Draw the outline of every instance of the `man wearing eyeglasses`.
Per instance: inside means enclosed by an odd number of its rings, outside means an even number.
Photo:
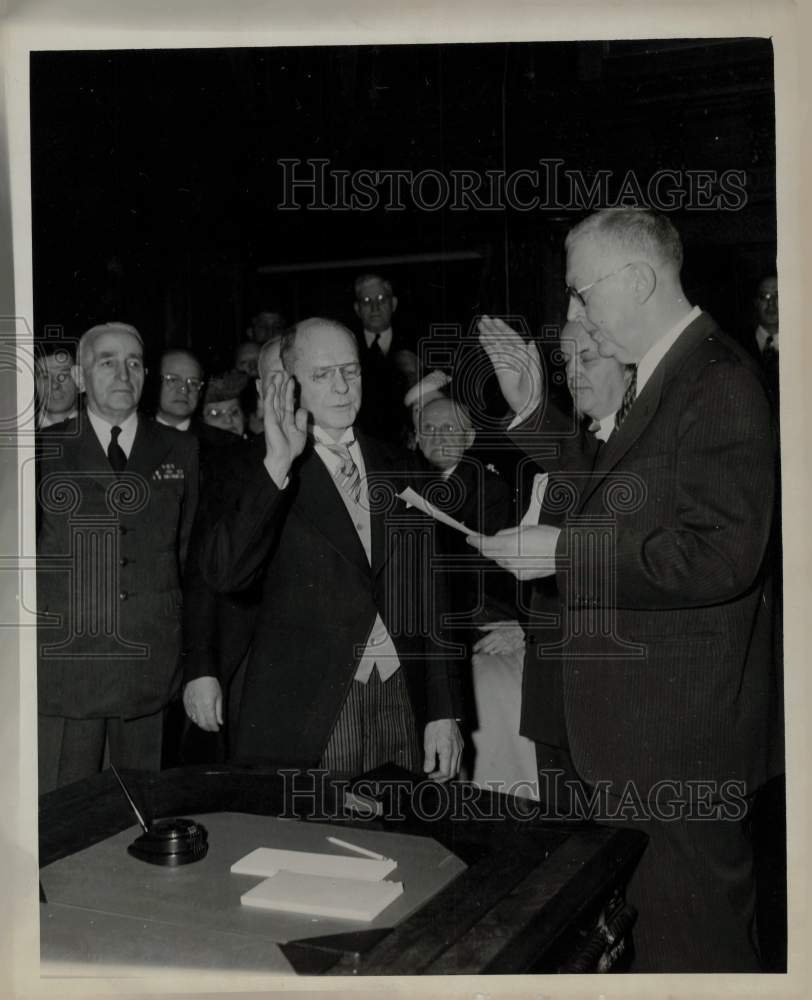
[[[354,311],[364,327],[358,338],[359,356],[364,374],[365,396],[359,419],[360,426],[377,437],[399,445],[403,444],[409,427],[409,418],[403,400],[410,387],[417,379],[418,362],[412,346],[400,333],[393,330],[392,321],[399,302],[390,281],[376,274],[362,274],[354,282]]]
[[[686,298],[680,279],[683,246],[671,221],[650,211],[624,209],[598,212],[575,227],[566,238],[567,317],[582,324],[604,356],[635,367],[606,443],[576,439],[546,401],[537,352],[499,320],[484,318],[480,341],[496,362],[502,392],[523,423],[513,431],[516,443],[554,472],[557,466],[583,473],[562,526],[545,523],[470,541],[522,579],[556,579],[565,639],[562,662],[566,734],[577,776],[587,790],[604,789],[608,795],[594,818],[636,824],[650,835],[649,846],[626,892],[640,913],[635,932],[637,972],[724,972],[760,970],[754,931],[753,853],[744,818],[755,791],[782,767],[782,741],[774,727],[780,694],[773,669],[775,590],[769,547],[776,489],[776,439],[771,410],[761,377],[750,355]]]
[[[198,480],[197,440],[137,414],[145,378],[142,337],[133,326],[115,322],[92,327],[80,338],[73,376],[87,403],[77,418],[42,432],[38,442],[38,520],[37,559],[39,763],[40,793],[99,772],[107,759],[124,768],[159,769],[161,758],[163,711],[179,681],[181,576],[197,502]]]
[[[235,448],[235,438],[231,432],[209,424],[200,415],[201,396],[206,385],[201,364],[193,353],[183,348],[171,348],[161,356],[159,368],[159,394],[155,418],[158,423],[192,435],[198,439],[201,484],[210,474],[212,465],[220,459],[222,448]],[[209,762],[222,758],[224,752],[221,738],[203,733],[189,724],[179,697],[175,696],[166,711],[163,751],[164,766]],[[213,601],[209,625],[216,625],[217,605]],[[212,649],[216,644],[216,632],[206,631]]]
[[[205,383],[202,368],[196,358],[188,351],[175,349],[166,352],[161,356],[159,373],[160,387],[156,419],[160,423],[182,431],[188,431],[199,404],[201,391]]]
[[[77,388],[72,376],[73,358],[71,351],[61,344],[47,346],[37,358],[35,369],[35,381],[38,409],[37,414],[37,428],[41,429],[70,419],[76,416]]]
[[[245,675],[234,749],[236,759],[321,767],[347,778],[390,761],[441,782],[457,772],[462,743],[456,721],[460,714],[458,685],[436,641],[435,618],[421,609],[435,598],[439,584],[432,576],[430,562],[412,555],[426,540],[427,520],[396,497],[396,493],[416,481],[406,456],[354,429],[363,391],[357,347],[352,332],[334,321],[315,318],[301,322],[285,337],[280,351],[285,373],[278,372],[261,356],[259,389],[264,408],[265,434],[222,470],[221,482],[206,490],[194,536],[204,583],[221,595],[239,595],[261,590]],[[223,723],[222,683],[209,672],[201,676],[201,658],[187,654],[184,699],[189,717],[200,727],[215,732]],[[190,591],[201,590],[191,579]]]

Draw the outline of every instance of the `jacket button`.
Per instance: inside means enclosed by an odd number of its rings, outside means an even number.
[[[126,591],[121,591],[119,594],[119,599],[123,601],[127,599],[128,597],[128,592]]]
[[[119,565],[123,567],[127,566],[129,562],[129,561],[126,557],[122,557],[119,561]]]
[[[127,534],[127,527],[124,525],[119,525],[119,532],[122,536]]]

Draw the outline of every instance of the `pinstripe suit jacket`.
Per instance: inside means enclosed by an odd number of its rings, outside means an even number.
[[[562,619],[562,644],[552,654],[562,662],[566,730],[574,763],[586,782],[610,781],[617,792],[632,780],[642,795],[660,781],[744,781],[749,793],[765,780],[772,766],[771,711],[775,701],[773,666],[774,582],[771,577],[768,544],[773,523],[777,448],[770,406],[759,374],[749,357],[703,313],[682,333],[646,383],[623,425],[600,450],[587,450],[571,435],[545,465],[569,470],[574,489],[556,553],[556,575]],[[569,425],[551,411],[526,423],[515,441],[534,454]],[[528,424],[542,430],[527,439]]]

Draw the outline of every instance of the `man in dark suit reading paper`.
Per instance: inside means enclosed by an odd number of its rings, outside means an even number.
[[[224,470],[220,485],[213,485],[204,501],[199,526],[201,571],[211,589],[226,595],[259,586],[261,590],[234,743],[236,759],[320,765],[336,775],[353,775],[390,761],[443,781],[458,770],[461,742],[457,725],[461,701],[453,667],[445,656],[433,616],[417,613],[441,585],[423,548],[408,543],[409,531],[426,538],[426,520],[395,496],[410,482],[407,457],[353,429],[361,400],[361,378],[356,341],[348,329],[330,320],[313,318],[299,323],[283,342],[282,358],[287,374],[259,370],[265,433]],[[216,678],[205,676],[190,679],[183,695],[189,717],[203,728],[217,728],[220,692]],[[300,409],[293,404],[298,386]]]
[[[573,506],[559,528],[544,523],[471,539],[478,549],[523,579],[556,578],[565,638],[554,654],[561,658],[567,739],[576,773],[588,791],[607,792],[594,818],[639,824],[650,836],[649,846],[627,892],[640,914],[635,933],[638,971],[734,972],[759,970],[757,947],[752,935],[754,907],[753,858],[745,821],[749,802],[781,758],[772,744],[774,594],[768,555],[775,491],[775,429],[762,378],[750,356],[684,295],[680,280],[683,247],[668,219],[648,211],[623,209],[598,212],[575,227],[566,240],[568,318],[580,322],[603,354],[635,368],[606,443],[574,437],[553,407],[545,404],[537,352],[497,319],[482,319],[481,343],[498,363],[501,390],[518,416],[513,439],[530,454],[583,473]]]

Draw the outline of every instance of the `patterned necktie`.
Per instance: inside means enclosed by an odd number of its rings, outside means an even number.
[[[357,505],[360,501],[361,493],[361,478],[359,470],[350,453],[348,443],[318,442],[340,459],[341,463],[334,477],[338,483],[339,487],[345,491]]]
[[[116,425],[111,428],[111,439],[107,451],[107,455],[110,465],[116,473],[120,473],[125,469],[127,462],[127,458],[126,454],[121,446],[118,442],[118,438],[121,432],[121,427]]]
[[[614,423],[616,429],[620,428],[627,416],[636,398],[637,380],[637,366],[632,366],[631,378],[625,392],[620,406],[615,415]]]

